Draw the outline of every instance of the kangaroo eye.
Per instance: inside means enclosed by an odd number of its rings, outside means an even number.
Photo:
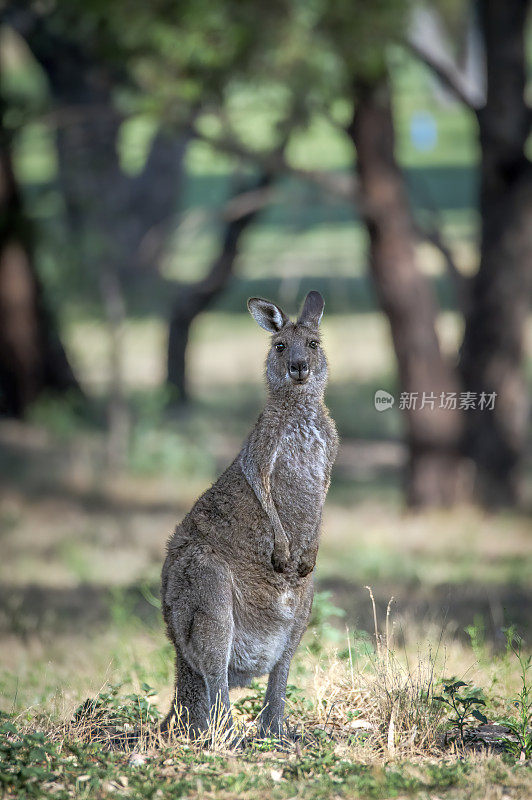
[[[308,345],[310,348],[315,349],[317,348],[319,343],[318,342],[317,340],[311,340]]]
[[[275,344],[275,347],[276,351],[280,353],[284,351],[285,349],[285,344],[281,342],[279,342]]]

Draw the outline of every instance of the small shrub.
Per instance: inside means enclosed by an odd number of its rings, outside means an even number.
[[[250,691],[246,696],[237,700],[233,704],[234,708],[250,721],[257,719],[264,707],[265,685],[261,683],[257,680],[253,679],[250,685]]]
[[[449,723],[457,730],[461,743],[464,744],[464,737],[466,730],[474,721],[486,724],[488,721],[485,715],[479,710],[479,706],[486,706],[485,700],[482,696],[482,690],[468,682],[452,678],[442,681],[442,694],[434,697],[435,701],[447,706],[449,710]]]
[[[532,655],[525,656],[522,650],[522,639],[516,632],[514,627],[510,627],[506,632],[508,649],[513,653],[518,662],[521,686],[517,696],[512,703],[515,712],[512,717],[503,718],[500,722],[509,729],[514,738],[504,737],[503,742],[507,751],[517,759],[526,760],[532,757],[532,686],[529,682],[529,672],[532,668]]]
[[[121,696],[122,683],[112,684],[94,698],[88,698],[76,708],[72,721],[72,727],[80,738],[89,740],[96,739],[106,740],[121,733],[129,732],[135,729],[146,730],[149,726],[157,724],[161,715],[151,699],[156,695],[155,689],[145,683],[141,683],[141,694],[133,693]]]
[[[3,713],[0,717],[0,785],[5,792],[12,792],[18,795],[22,794],[37,797],[41,796],[41,786],[43,782],[53,777],[50,767],[50,761],[56,753],[56,745],[46,740],[44,734],[40,732],[22,733]]]

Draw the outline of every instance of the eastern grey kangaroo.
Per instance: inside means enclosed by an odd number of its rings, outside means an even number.
[[[273,334],[265,366],[269,399],[236,459],[197,501],[170,538],[162,574],[162,607],[168,634],[176,649],[176,690],[174,704],[160,729],[168,730],[178,705],[194,736],[205,730],[215,710],[224,710],[230,725],[229,688],[247,686],[252,678],[270,673],[259,730],[260,735],[282,736],[286,686],[291,660],[307,625],[313,597],[312,575],[318,550],[322,510],[337,449],[337,432],[323,400],[327,377],[327,361],[320,342],[319,325],[325,304],[319,292],[308,293],[298,320],[293,323],[277,305],[261,298],[250,298],[247,308],[261,327]]]

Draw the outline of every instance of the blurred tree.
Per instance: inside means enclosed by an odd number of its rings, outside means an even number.
[[[322,5],[322,15],[317,22],[317,33],[325,36],[328,46],[340,59],[341,77],[340,90],[352,109],[352,120],[346,125],[346,132],[354,146],[358,203],[369,237],[369,267],[379,303],[388,320],[396,358],[401,392],[416,399],[403,405],[409,455],[406,490],[408,504],[415,507],[450,504],[456,499],[459,483],[461,413],[454,407],[440,407],[440,398],[458,389],[458,381],[440,348],[436,327],[438,307],[429,279],[418,267],[415,248],[420,236],[411,211],[404,178],[395,156],[396,145],[387,46],[406,30],[410,5],[408,0],[383,0],[369,8],[364,3],[330,0]]]
[[[409,453],[409,465],[406,485],[408,503],[413,506],[448,504],[454,501],[457,491],[461,415],[458,410],[440,404],[440,398],[458,389],[457,380],[441,351],[436,331],[437,306],[429,281],[417,267],[415,249],[416,235],[403,176],[395,158],[395,138],[388,74],[384,71],[381,77],[370,81],[358,80],[355,85],[355,109],[352,123],[348,129],[356,149],[362,213],[368,229],[370,245],[370,266],[379,302],[389,321],[398,367],[401,390],[416,398],[415,402],[405,404],[403,409],[407,422]]]
[[[235,200],[243,202],[243,208],[230,208],[226,214],[227,218],[223,232],[221,247],[207,274],[200,280],[183,286],[174,301],[171,311],[167,357],[167,382],[171,390],[171,403],[181,405],[186,404],[189,398],[186,363],[186,357],[190,328],[195,318],[209,307],[226,288],[233,274],[242,236],[254,220],[265,203],[265,194],[260,191],[269,188],[272,176],[266,172],[247,188],[241,184],[235,195]],[[257,194],[258,202],[254,202],[253,194]]]
[[[184,156],[189,137],[183,132],[169,133],[160,128],[153,137],[145,163],[139,175],[128,174],[122,166],[119,153],[119,140],[125,116],[117,106],[116,93],[128,77],[104,59],[98,51],[98,42],[86,36],[82,42],[57,36],[48,29],[41,18],[26,40],[48,76],[54,105],[60,120],[66,117],[57,127],[57,145],[60,181],[75,249],[84,273],[95,281],[106,316],[109,340],[108,464],[115,469],[122,467],[127,453],[129,424],[122,369],[122,333],[127,311],[128,298],[140,291],[149,291],[159,279],[159,267],[175,222],[182,184]]]
[[[183,131],[166,131],[159,125],[151,141],[144,165],[138,174],[130,174],[125,170],[120,158],[120,135],[128,113],[120,107],[120,91],[140,91],[131,72],[148,33],[129,41],[123,30],[124,16],[110,13],[104,4],[95,0],[89,3],[61,2],[43,6],[39,3],[8,3],[7,20],[24,39],[48,78],[56,136],[60,185],[72,244],[71,252],[77,263],[78,284],[100,299],[105,313],[109,338],[108,465],[116,469],[124,464],[128,441],[128,412],[123,381],[122,354],[122,333],[127,311],[127,297],[157,281],[159,266],[176,213],[181,189],[183,161],[189,136]],[[120,11],[133,11],[132,22],[148,22],[143,9],[136,10],[126,1]]]
[[[456,60],[448,40],[441,40],[429,49],[425,40],[411,36],[411,47],[463,104],[472,110],[477,119],[481,157],[479,210],[481,218],[479,269],[472,281],[465,309],[465,329],[460,358],[460,372],[465,390],[497,394],[494,410],[477,409],[466,414],[465,452],[476,464],[479,492],[487,505],[510,505],[516,502],[519,492],[519,470],[526,444],[530,411],[524,374],[524,334],[532,286],[532,165],[527,153],[527,141],[531,132],[532,114],[526,99],[527,64],[526,38],[530,0],[480,0],[475,6],[485,61],[481,90],[469,81],[467,75]],[[470,3],[461,3],[459,11],[471,14]]]
[[[473,459],[477,467],[483,499],[489,504],[514,504],[519,497],[519,470],[526,445],[530,411],[524,372],[524,336],[532,287],[532,165],[526,151],[532,120],[531,110],[525,99],[527,69],[525,45],[526,24],[530,3],[523,0],[508,0],[504,4],[492,0],[480,2],[481,26],[486,51],[487,83],[486,103],[478,110],[479,138],[481,149],[481,184],[480,193],[481,235],[479,270],[473,281],[462,349],[460,366],[465,388],[477,392],[496,392],[497,398],[494,409],[486,413],[478,409],[468,417],[466,451]]]
[[[158,266],[177,209],[181,185],[183,159],[188,138],[183,132],[178,135],[159,126],[152,139],[144,166],[138,174],[130,174],[124,169],[120,156],[120,138],[122,127],[131,112],[120,108],[120,91],[140,94],[132,73],[133,63],[142,47],[142,39],[129,44],[115,27],[124,18],[106,14],[105,6],[95,0],[91,3],[59,2],[47,6],[37,3],[10,3],[8,21],[25,40],[48,78],[56,127],[60,185],[64,196],[70,228],[75,237],[77,255],[88,272],[98,276],[100,266],[113,269],[122,279],[142,278],[143,273]],[[123,14],[134,7],[125,1],[121,5]]]
[[[128,292],[156,276],[180,196],[184,155],[190,138],[190,125],[200,110],[224,107],[224,92],[229,78],[246,69],[279,3],[274,1],[264,13],[262,29],[255,26],[255,12],[251,6],[230,0],[225,4],[158,1],[147,9],[130,0],[115,2],[112,8],[99,0],[55,3],[49,6],[14,1],[8,4],[8,22],[23,36],[48,77],[55,111],[60,179],[71,229],[76,236],[77,252],[87,274],[100,273],[101,294],[113,335],[112,351],[116,351],[117,312],[125,314],[125,294],[121,287],[127,282]],[[235,216],[227,223],[219,253],[205,278],[189,286],[181,285],[171,308],[168,353],[168,385],[177,390],[182,402],[187,399],[184,363],[189,328],[193,320],[226,286],[234,265],[240,237],[256,216],[258,208]],[[145,110],[158,128],[141,174],[132,177],[123,170],[119,155],[119,137],[127,114],[122,108]],[[118,370],[117,355],[111,359]]]
[[[30,404],[44,392],[81,391],[63,348],[53,319],[46,306],[40,280],[35,269],[33,257],[33,235],[29,221],[25,215],[22,198],[13,170],[11,146],[11,132],[4,123],[5,102],[0,94],[0,413],[22,418]]]

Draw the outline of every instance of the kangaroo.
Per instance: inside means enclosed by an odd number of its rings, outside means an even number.
[[[272,334],[266,365],[267,403],[236,459],[197,501],[170,538],[162,574],[162,608],[168,635],[176,649],[176,686],[173,706],[160,729],[167,731],[179,705],[193,736],[206,730],[215,712],[223,711],[230,727],[229,688],[248,686],[252,678],[270,673],[258,734],[282,737],[286,686],[291,661],[307,625],[313,597],[312,575],[318,550],[322,512],[338,442],[336,428],[323,401],[328,372],[326,357],[321,345],[319,331],[325,301],[314,290],[307,295],[297,322],[292,322],[276,304],[260,298],[248,299],[248,310],[260,326]]]

